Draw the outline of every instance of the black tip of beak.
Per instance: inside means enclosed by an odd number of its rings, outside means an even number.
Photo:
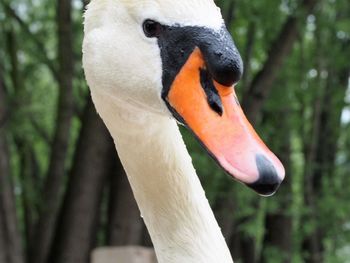
[[[259,174],[259,179],[256,183],[246,185],[251,188],[255,191],[261,195],[266,196],[270,196],[274,194],[278,189],[282,181],[282,180],[278,175],[276,170],[272,163],[264,156],[262,155],[257,155],[256,158],[256,163],[258,168]]]
[[[260,180],[255,183],[247,185],[249,187],[259,194],[263,196],[270,196],[276,193],[281,183],[280,181],[276,180],[272,182],[266,182],[262,180]]]

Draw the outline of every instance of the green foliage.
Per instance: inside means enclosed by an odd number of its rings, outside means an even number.
[[[346,95],[349,74],[350,42],[350,2],[346,0],[320,0],[314,14],[301,24],[298,40],[279,73],[278,78],[264,107],[262,120],[256,128],[267,143],[287,164],[288,183],[284,184],[277,196],[267,199],[260,199],[250,190],[236,183],[221,171],[187,130],[182,130],[187,146],[191,153],[195,166],[212,204],[226,198],[235,200],[235,211],[226,211],[227,217],[235,221],[237,232],[256,241],[256,251],[267,256],[271,263],[282,263],[282,253],[274,247],[264,245],[265,219],[266,214],[284,214],[292,219],[292,262],[303,262],[302,241],[316,231],[322,230],[325,263],[349,262],[350,240],[350,176],[350,92]],[[43,187],[55,124],[56,107],[59,91],[54,72],[57,68],[57,47],[55,6],[52,1],[4,0],[0,5],[0,61],[4,61],[3,68],[10,109],[8,134],[11,151],[11,167],[15,183],[18,211],[21,218],[23,233],[25,232],[25,213],[22,201],[28,202],[35,218],[40,200],[39,190]],[[249,57],[246,50],[250,33],[249,28],[254,27],[252,52],[245,66],[248,72],[247,82],[236,87],[241,95],[262,67],[267,58],[267,52],[289,14],[298,16],[298,7],[301,1],[293,0],[267,0],[263,1],[233,0],[217,1],[226,17],[233,17],[228,26],[243,57]],[[75,73],[74,84],[74,96],[76,108],[69,162],[66,167],[71,167],[72,157],[81,124],[81,114],[88,92],[81,65],[82,17],[82,4],[78,1],[73,1]],[[328,159],[318,162],[310,157],[310,147],[320,144],[317,138],[322,132],[316,122],[320,104],[328,119],[326,126],[331,128],[326,137],[327,143],[334,145],[334,160]],[[313,207],[305,201],[307,195],[305,182],[315,174],[322,177],[320,186],[314,192],[315,203]],[[23,27],[5,8],[5,4],[10,5],[23,22]],[[34,177],[26,177],[26,168],[34,166],[33,162],[38,166]]]

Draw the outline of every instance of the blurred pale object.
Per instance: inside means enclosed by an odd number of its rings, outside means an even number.
[[[117,247],[113,248],[100,248],[95,250],[92,254],[92,263],[157,263],[156,257],[153,249],[146,248],[140,247]]]

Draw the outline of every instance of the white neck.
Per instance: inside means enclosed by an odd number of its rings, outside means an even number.
[[[126,171],[139,207],[154,244],[159,263],[210,263],[214,262],[227,263],[233,262],[229,251],[205,195],[175,121],[169,118],[154,114],[146,114],[142,112],[128,111],[120,108],[109,98],[100,94],[93,94],[94,101],[99,111],[115,141],[119,156]]]

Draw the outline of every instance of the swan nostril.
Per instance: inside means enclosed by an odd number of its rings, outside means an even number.
[[[221,58],[223,55],[223,53],[219,51],[215,51],[215,55],[219,58]]]

